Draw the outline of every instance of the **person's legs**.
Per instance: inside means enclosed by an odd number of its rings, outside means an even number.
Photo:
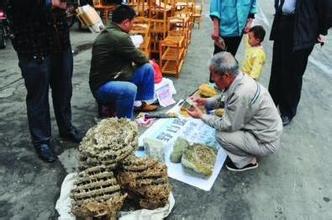
[[[33,59],[29,57],[19,56],[19,66],[21,69],[27,91],[26,101],[28,118],[29,128],[31,134],[32,142],[39,157],[43,160],[47,162],[53,162],[56,160],[56,156],[50,146],[51,130],[48,96],[50,76],[49,65],[49,57],[40,57]]]
[[[111,81],[106,83],[101,86],[95,91],[94,95],[98,102],[99,103],[106,105],[112,103],[110,102],[114,102],[116,106],[116,113],[118,118],[124,117],[132,119],[133,115],[133,106],[135,99],[137,91],[137,87],[133,83],[121,81]]]
[[[280,113],[282,116],[286,116],[292,119],[296,115],[297,107],[299,103],[301,94],[302,86],[302,79],[308,62],[308,58],[313,48],[312,46],[311,48],[295,51],[290,54],[289,58],[289,62],[287,62],[288,70],[284,75],[282,87],[282,95],[281,100],[279,106]]]
[[[271,75],[269,86],[269,91],[275,103],[279,108],[284,125],[288,125],[296,113],[297,107],[300,99],[302,86],[302,78],[307,65],[308,57],[312,51],[313,47],[305,49],[294,51],[293,37],[294,27],[294,16],[282,16],[279,20],[278,26],[279,34],[274,42]]]
[[[220,52],[225,51],[226,51],[230,52],[233,56],[235,56],[239,46],[241,42],[242,36],[243,35],[236,37],[222,37],[224,40],[226,48],[226,50],[223,49],[214,44],[214,50],[213,55]],[[210,83],[214,83],[213,78],[212,80],[211,72],[210,74],[209,81]]]
[[[234,132],[216,132],[216,137],[218,142],[221,146],[226,152],[229,157],[236,166],[236,167],[241,168],[249,164],[253,161],[258,157],[265,156],[272,153],[276,150],[276,147],[267,145],[262,145],[258,143],[256,139],[251,133],[244,131],[236,131]]]
[[[220,52],[225,51],[225,50],[219,47],[215,44],[214,43],[214,48],[213,55],[215,55],[215,54]],[[214,81],[213,81],[211,73],[210,73],[209,77],[209,81],[210,83],[214,83]]]
[[[19,56],[19,66],[22,72],[22,75],[24,79],[27,92],[26,100],[28,121],[33,145],[36,146],[43,144],[49,144],[51,133],[50,117],[49,108],[48,96],[50,75],[49,70],[49,57],[47,57],[43,60],[33,59],[28,58],[30,57]]]
[[[281,46],[279,41],[275,41],[273,45],[273,49],[272,62],[270,79],[269,84],[269,92],[276,106],[280,105],[279,104],[279,99],[281,91],[280,87],[281,81],[281,61],[282,59]]]
[[[73,128],[71,120],[71,108],[72,86],[73,59],[70,47],[68,50],[55,54],[51,55],[51,79],[50,83],[52,90],[52,94],[53,104],[55,116],[59,130],[60,135],[65,135],[71,132]]]
[[[230,52],[235,58],[235,56],[236,54],[240,44],[241,43],[242,35],[241,36],[231,37],[225,37],[223,38],[225,42],[226,47],[226,51]]]
[[[214,50],[213,55],[220,52],[224,51],[228,51],[229,52],[234,56],[235,56],[239,46],[241,42],[242,36],[241,34],[241,36],[233,37],[222,37],[225,43],[226,48],[225,48],[226,50],[223,49],[214,44]]]
[[[225,50],[219,47],[215,44],[214,43],[214,48],[213,55],[220,52],[225,51]]]
[[[135,84],[137,88],[136,100],[150,100],[154,98],[154,71],[152,65],[148,63],[145,64],[137,68],[134,73],[131,82]]]

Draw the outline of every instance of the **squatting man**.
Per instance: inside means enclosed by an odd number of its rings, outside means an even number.
[[[280,139],[282,132],[282,122],[277,109],[268,91],[261,85],[250,77],[242,73],[239,69],[238,63],[231,53],[227,52],[221,52],[214,55],[210,60],[209,69],[212,77],[218,88],[223,91],[223,102],[221,95],[209,98],[191,97],[196,105],[186,111],[194,118],[199,118],[212,127],[216,129],[216,139],[225,151],[228,156],[226,163],[226,168],[231,171],[243,171],[253,169],[258,167],[257,157],[266,156],[275,152],[280,148]],[[224,107],[224,115],[221,117],[214,115],[203,113],[199,107],[205,107],[208,111],[217,108]]]

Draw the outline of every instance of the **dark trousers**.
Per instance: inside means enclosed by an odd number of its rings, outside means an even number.
[[[231,37],[222,37],[224,40],[226,47],[226,51],[230,52],[233,56],[235,56],[239,46],[241,42],[242,36],[241,34],[241,36]],[[214,50],[213,54],[215,54],[219,52],[224,51],[224,50],[215,45],[214,46]]]
[[[226,47],[226,51],[230,52],[235,58],[235,56],[241,42],[242,36],[241,34],[241,36],[233,37],[223,37]],[[214,50],[213,54],[215,54],[220,52],[225,51],[214,44]],[[210,73],[210,77],[209,81],[212,82],[213,82],[212,78]]]
[[[302,78],[306,68],[309,56],[313,48],[313,47],[294,51],[293,46],[294,18],[285,16],[280,19],[278,30],[279,36],[274,40],[271,73],[269,85],[269,91],[275,104],[279,107],[280,113],[282,115],[287,116],[291,119],[296,115],[297,107],[300,99],[302,86]]]
[[[71,48],[67,50],[57,54],[47,56],[30,58],[30,56],[25,56],[19,55],[19,66],[21,69],[27,91],[26,102],[29,127],[33,144],[36,145],[44,143],[49,143],[51,135],[51,129],[49,105],[49,86],[52,90],[52,97],[55,116],[60,134],[64,135],[71,131],[72,127],[71,120],[71,106],[72,86],[73,58]]]

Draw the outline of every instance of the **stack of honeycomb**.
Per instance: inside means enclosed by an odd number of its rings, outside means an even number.
[[[74,187],[71,193],[71,196],[73,200],[72,208],[72,212],[77,216],[82,217],[104,217],[106,216],[110,219],[114,219],[121,208],[125,199],[127,194],[121,194],[120,188],[114,175],[112,171],[108,170],[104,165],[89,168],[79,173],[78,178],[74,184]]]
[[[167,169],[166,165],[162,164],[157,161],[152,159],[142,158],[138,158],[134,156],[129,156],[122,164],[122,168],[119,172],[117,176],[119,183],[128,193],[132,198],[132,199],[136,200],[141,208],[152,209],[165,206],[168,200],[169,195],[171,188],[168,179],[167,173]]]
[[[154,160],[148,159],[139,159],[132,154],[138,145],[138,128],[135,122],[125,119],[109,118],[101,121],[94,127],[89,130],[79,146],[80,156],[80,172],[71,194],[73,200],[72,207],[72,213],[79,217],[105,217],[108,219],[115,219],[119,210],[121,210],[127,194],[120,191],[124,189],[133,194],[142,208],[147,208],[152,209],[166,205],[170,191],[170,186],[168,180],[166,166],[161,164]],[[118,180],[115,177],[114,173],[119,173]]]
[[[124,159],[134,151],[138,145],[138,128],[136,123],[126,119],[108,118],[110,119],[105,119],[100,122],[94,127],[89,130],[86,135],[83,139],[81,143],[79,148],[80,152],[80,169],[82,170],[89,167],[99,165],[104,165],[111,169],[115,169],[118,163]]]

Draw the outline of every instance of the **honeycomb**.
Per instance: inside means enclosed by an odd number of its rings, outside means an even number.
[[[115,218],[119,210],[120,210],[127,195],[122,193],[119,185],[112,171],[108,170],[108,168],[102,165],[100,166],[92,167],[85,170],[79,173],[78,178],[74,183],[74,187],[71,192],[71,197],[73,200],[72,207],[72,211],[76,216],[83,217],[98,217],[107,216],[110,218]]]
[[[131,195],[130,199],[143,208],[155,209],[166,205],[170,191],[170,186],[168,180],[166,166],[151,159],[139,159],[132,154],[138,145],[138,128],[135,122],[125,119],[109,118],[101,121],[89,130],[79,146],[80,160],[80,172],[71,192],[72,204],[72,213],[78,217],[100,217],[108,219],[116,219],[118,212],[122,209],[125,202],[132,202],[125,199]]]
[[[92,166],[103,165],[107,166],[111,169],[115,169],[120,161],[121,161],[133,152],[137,148],[138,144],[138,128],[136,123],[126,119],[108,118],[110,119],[105,119],[99,122],[96,126],[91,128],[83,139],[81,143],[79,148],[80,154],[80,169],[82,170]]]
[[[146,158],[138,158],[132,155],[123,161],[121,168],[117,176],[119,183],[129,195],[131,195],[132,199],[136,200],[141,208],[154,209],[165,206],[168,200],[169,195],[171,188],[168,179],[167,173],[167,169],[166,165],[162,164],[155,160]]]
[[[184,151],[182,155],[181,162],[183,166],[207,177],[212,175],[216,158],[216,153],[214,149],[206,145],[202,144],[194,143],[193,145],[189,145]]]

